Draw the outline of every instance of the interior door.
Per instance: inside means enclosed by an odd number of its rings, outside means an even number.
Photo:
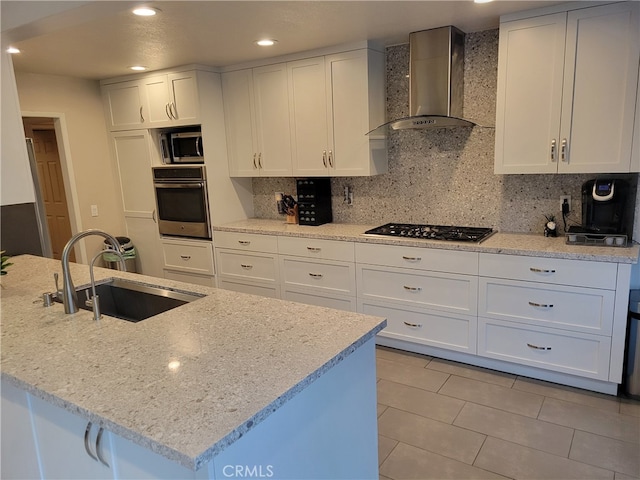
[[[59,153],[56,138],[55,131],[48,129],[44,130],[34,129],[30,132],[33,142],[39,182],[46,213],[47,222],[52,248],[53,258],[60,259],[65,245],[72,235],[70,220]],[[71,251],[70,260],[75,262],[75,254]]]

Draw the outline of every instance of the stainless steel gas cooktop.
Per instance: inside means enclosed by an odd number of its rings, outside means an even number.
[[[478,243],[493,234],[493,228],[432,225],[404,224],[400,223],[389,223],[366,231],[365,234],[372,235],[381,235],[419,239],[461,241]]]

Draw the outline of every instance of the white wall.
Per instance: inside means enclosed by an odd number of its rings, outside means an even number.
[[[98,81],[59,76],[22,73],[16,72],[16,82],[21,110],[24,117],[40,113],[61,118],[63,130],[63,138],[58,138],[59,145],[63,143],[65,154],[62,164],[67,166],[66,170],[65,187],[69,189],[74,201],[69,206],[72,218],[72,228],[73,232],[93,228],[102,229],[114,235],[126,235],[118,191],[117,177],[110,154],[108,136]],[[86,241],[89,258],[101,247],[101,239],[92,237]],[[91,205],[98,205],[99,216],[91,217]],[[74,230],[73,218],[77,224]]]
[[[0,152],[0,205],[10,205],[24,203],[31,203],[35,201],[33,186],[25,143],[25,138],[22,124],[11,56],[3,50],[1,54],[1,96],[0,100],[1,110],[0,137],[1,141]]]

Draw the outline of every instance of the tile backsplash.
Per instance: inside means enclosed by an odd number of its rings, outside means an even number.
[[[387,141],[389,170],[387,174],[370,177],[345,177],[332,179],[334,222],[376,225],[391,222],[445,224],[490,227],[506,232],[542,233],[546,215],[552,214],[561,220],[560,195],[570,195],[572,199],[570,220],[580,224],[581,198],[581,184],[595,175],[497,175],[493,173],[495,112],[498,54],[498,29],[467,34],[465,48],[465,81],[464,116],[482,126],[447,129],[394,131],[389,134]],[[386,48],[387,119],[408,116],[408,90],[409,48],[408,44]],[[295,193],[295,178],[253,178],[255,215],[259,218],[279,218],[274,199],[274,192]],[[353,205],[346,205],[343,200],[344,186],[351,186],[354,196]]]

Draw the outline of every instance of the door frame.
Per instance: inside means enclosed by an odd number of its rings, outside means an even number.
[[[79,202],[76,187],[76,181],[74,172],[66,118],[64,113],[56,112],[45,112],[21,111],[21,117],[51,118],[53,121],[60,160],[66,199],[68,208],[72,234],[82,231],[82,226]],[[88,260],[87,252],[84,242],[79,242],[76,246],[76,256],[77,262],[87,264]]]

